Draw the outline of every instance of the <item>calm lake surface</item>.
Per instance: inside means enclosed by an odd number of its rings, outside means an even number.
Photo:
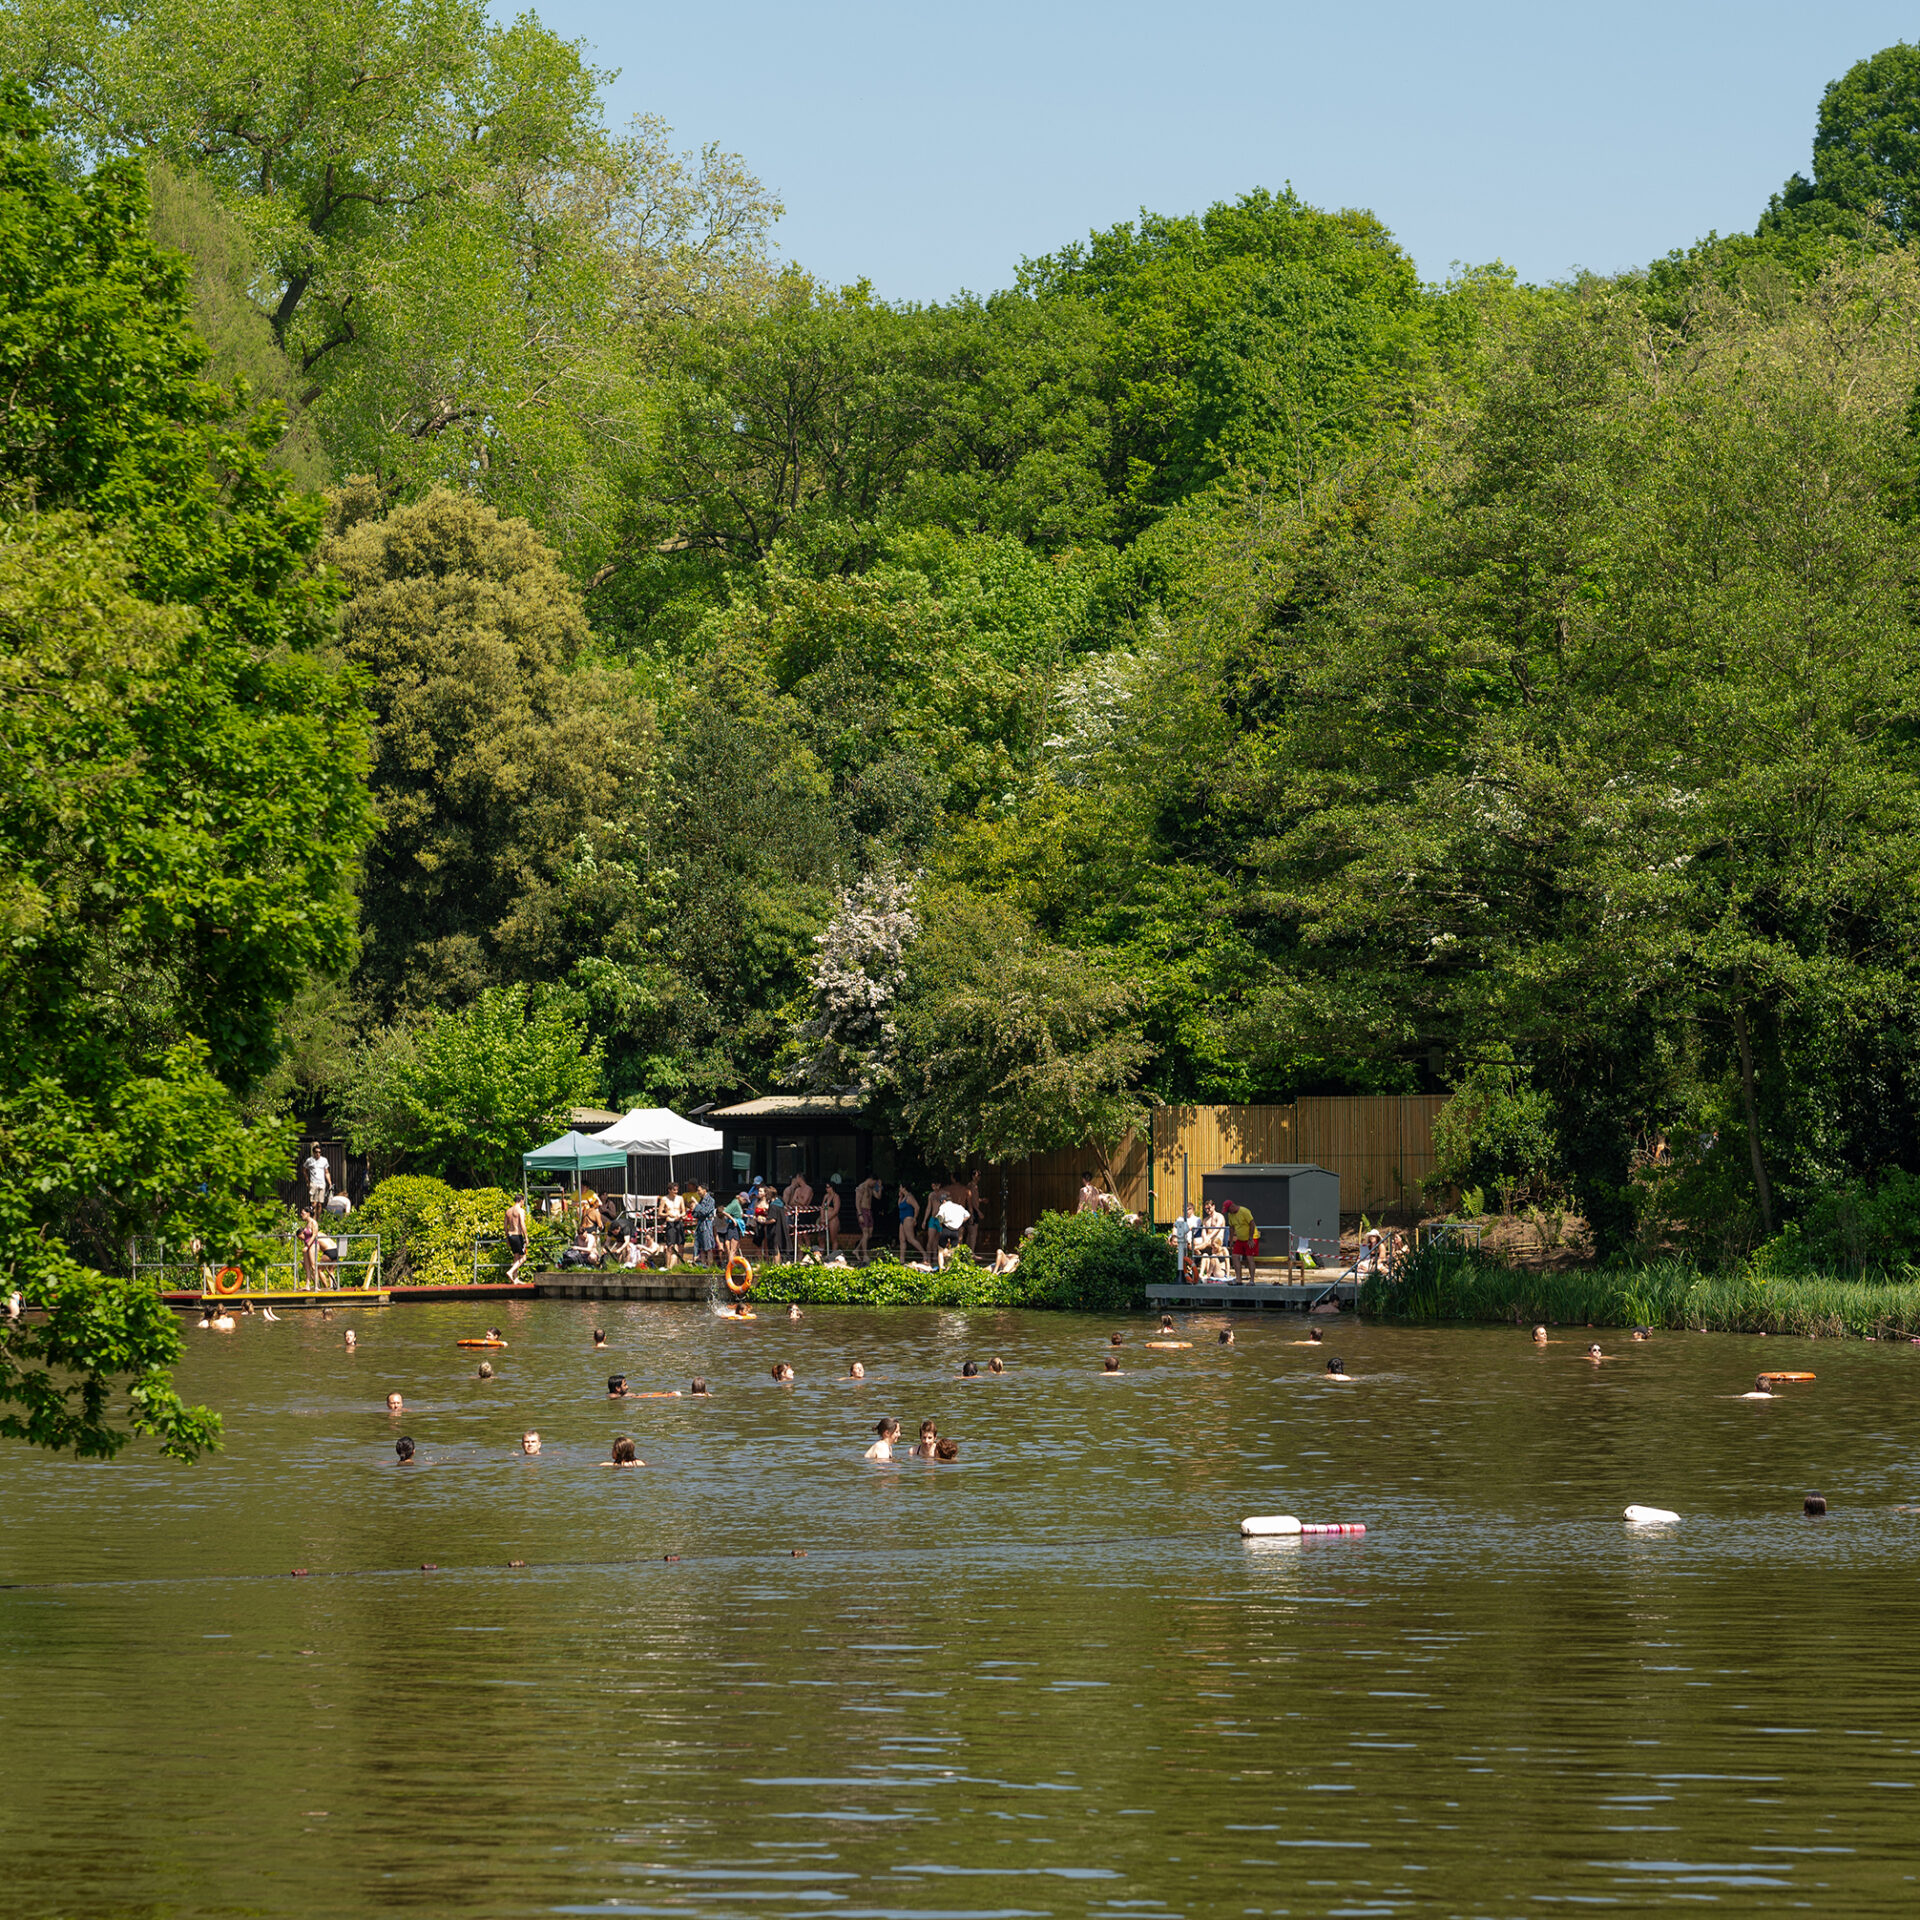
[[[1920,1348],[1671,1334],[1592,1367],[1583,1328],[1540,1351],[1520,1332],[1335,1325],[1317,1350],[1291,1315],[1183,1321],[1190,1352],[1145,1352],[1151,1320],[833,1309],[733,1326],[695,1307],[547,1302],[294,1315],[189,1339],[182,1386],[226,1414],[227,1451],[192,1469],[140,1455],[97,1466],[0,1453],[0,1913],[59,1916],[616,1914],[994,1920],[1015,1916],[1529,1914],[1570,1907],[1910,1915],[1920,1903],[1920,1712],[1915,1705]],[[959,1437],[957,1465],[860,1458],[881,1413]],[[1241,1541],[1243,1514],[1365,1521],[1365,1539]],[[617,1367],[641,1390],[708,1376],[715,1398],[608,1403],[604,1377]],[[1818,1381],[1757,1404],[1734,1398],[1762,1367],[1813,1367]],[[492,1382],[452,1341],[506,1315]],[[1678,1508],[1679,1528],[1623,1526],[1628,1501]],[[636,1437],[646,1472],[600,1467],[619,1431]],[[963,1383],[959,1364],[999,1352],[1009,1372]],[[1122,1377],[1097,1372],[1113,1329],[1127,1333]],[[1320,1367],[1336,1351],[1357,1379],[1330,1388]],[[1832,1504],[1824,1522],[1800,1517],[1810,1489]]]

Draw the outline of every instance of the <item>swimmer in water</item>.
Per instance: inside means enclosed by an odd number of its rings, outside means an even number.
[[[1110,1344],[1116,1347],[1124,1344],[1124,1335],[1117,1332],[1110,1335]]]
[[[999,1357],[995,1356],[990,1359],[988,1366],[989,1372],[996,1375],[1003,1374],[1005,1370],[1004,1361]]]
[[[1644,1342],[1650,1340],[1650,1330],[1643,1326],[1636,1326],[1632,1332],[1631,1338],[1637,1342]]]
[[[961,1371],[964,1378],[974,1378],[978,1376],[980,1371],[978,1364],[971,1359],[963,1364]]]
[[[402,1464],[410,1463],[413,1459],[416,1451],[414,1442],[410,1437],[402,1436],[395,1442],[395,1449],[398,1460]]]
[[[402,1395],[397,1391],[389,1393],[386,1399],[386,1406],[390,1414],[398,1414],[405,1410]]]
[[[530,1430],[523,1434],[520,1445],[523,1454],[529,1456],[539,1455],[541,1448],[541,1439],[538,1432]]]
[[[692,1397],[709,1397],[708,1385],[704,1377],[696,1377],[691,1380],[689,1392]]]
[[[790,1383],[794,1380],[794,1371],[791,1365],[785,1362],[775,1363],[771,1370],[771,1376],[775,1381],[783,1384]]]
[[[1326,1364],[1326,1376],[1331,1382],[1343,1384],[1350,1383],[1352,1376],[1347,1375],[1343,1360],[1336,1356],[1329,1359]]]
[[[344,1343],[347,1349],[352,1350],[356,1345],[356,1335],[352,1329],[347,1329],[344,1338]]]
[[[789,1305],[787,1315],[790,1321],[797,1321],[802,1318],[802,1312],[798,1303]]]
[[[1586,1357],[1596,1364],[1606,1358],[1598,1342],[1589,1344]]]
[[[644,1466],[646,1462],[639,1460],[633,1439],[623,1435],[614,1440],[609,1461],[603,1464],[613,1467],[629,1467]]]
[[[1160,1332],[1169,1333],[1176,1331],[1174,1320],[1171,1315],[1162,1313],[1160,1321]]]
[[[1227,1328],[1220,1331],[1218,1338],[1221,1345],[1230,1347],[1235,1344],[1235,1333],[1233,1329]]]
[[[936,1441],[935,1457],[942,1462],[951,1462],[956,1459],[959,1451],[959,1443],[951,1438],[942,1438]]]
[[[935,1457],[938,1439],[935,1421],[928,1419],[921,1423],[919,1441],[912,1450],[911,1456],[930,1459]]]
[[[627,1397],[629,1392],[626,1377],[622,1374],[617,1374],[609,1377],[607,1384],[608,1397]]]
[[[875,1426],[876,1440],[865,1452],[864,1458],[871,1460],[891,1460],[893,1456],[893,1443],[900,1435],[900,1423],[896,1418],[886,1417],[877,1422]]]
[[[484,1380],[494,1378],[494,1370],[490,1362],[483,1361],[479,1364],[477,1377]]]
[[[1548,1343],[1547,1328],[1543,1325],[1536,1325],[1532,1332],[1532,1342],[1537,1345],[1543,1345]]]
[[[1103,1359],[1103,1373],[1117,1376],[1120,1372],[1120,1362],[1118,1356],[1110,1353]]]
[[[487,1331],[487,1338],[505,1345],[503,1331],[497,1327],[490,1327]]]
[[[604,1348],[606,1344],[606,1336],[603,1330],[596,1327],[592,1331],[592,1344],[595,1351]]]
[[[1738,1397],[1747,1400],[1775,1397],[1764,1374],[1756,1377],[1754,1389]]]
[[[864,1380],[865,1374],[864,1365],[856,1359],[851,1365],[849,1371],[849,1378],[857,1381]]]

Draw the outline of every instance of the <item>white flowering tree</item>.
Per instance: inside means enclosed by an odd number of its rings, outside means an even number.
[[[905,978],[907,949],[920,928],[914,910],[915,881],[890,871],[868,875],[843,893],[837,911],[815,941],[817,952],[808,965],[809,1011],[791,1029],[795,1056],[785,1076],[793,1083],[817,1091],[852,1087],[867,1095],[889,1085],[892,1079],[892,1009]]]

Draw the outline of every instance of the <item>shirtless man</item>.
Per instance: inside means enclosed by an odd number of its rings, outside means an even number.
[[[863,1260],[869,1255],[871,1238],[875,1224],[875,1211],[880,1201],[882,1183],[870,1174],[855,1190],[854,1200],[860,1232],[858,1250],[859,1257]]]
[[[514,1281],[527,1256],[528,1246],[528,1219],[523,1196],[514,1196],[504,1213],[504,1235],[512,1260],[505,1277],[509,1283]]]

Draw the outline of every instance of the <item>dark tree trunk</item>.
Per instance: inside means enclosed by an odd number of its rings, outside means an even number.
[[[1735,1009],[1734,1019],[1739,1055],[1743,1103],[1752,1168],[1764,1235],[1770,1238],[1774,1232],[1770,1190],[1764,1163],[1758,1126],[1753,1059],[1746,1011],[1743,1004]]]

